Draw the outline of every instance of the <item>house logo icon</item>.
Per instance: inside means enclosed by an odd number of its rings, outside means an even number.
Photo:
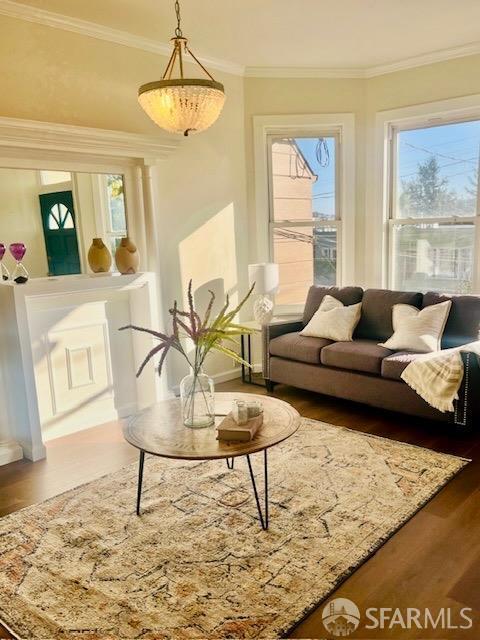
[[[337,598],[328,602],[324,608],[322,614],[322,619],[324,627],[332,636],[339,637],[347,637],[358,628],[360,621],[360,612],[357,606],[350,600],[343,598]]]

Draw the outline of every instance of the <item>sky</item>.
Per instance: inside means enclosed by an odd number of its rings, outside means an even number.
[[[323,213],[333,218],[335,215],[335,143],[335,138],[332,137],[328,138],[324,138],[329,152],[329,161],[328,166],[324,167],[320,166],[316,154],[316,150],[318,142],[318,138],[295,138],[296,142],[316,175],[318,175],[318,179],[313,186],[313,195],[314,201],[313,210],[320,213]],[[321,158],[327,160],[324,153]]]
[[[470,176],[476,184],[478,171],[480,134],[480,121],[475,121],[436,126],[422,129],[400,131],[398,139],[398,176],[401,181],[414,179],[418,165],[433,157],[437,159],[438,163],[441,168],[440,175],[448,179],[448,188],[457,192],[460,197],[464,195],[469,196],[465,192],[465,187],[471,187]]]
[[[400,182],[415,179],[418,165],[435,156],[441,168],[440,175],[448,179],[448,188],[457,192],[459,196],[472,197],[465,191],[466,187],[472,188],[471,181],[477,182],[480,142],[480,120],[401,131],[398,137],[398,178]],[[327,167],[320,166],[316,154],[318,138],[296,138],[296,142],[318,178],[313,187],[314,210],[334,218],[335,206],[334,184],[335,180],[335,138],[324,138],[331,156]]]

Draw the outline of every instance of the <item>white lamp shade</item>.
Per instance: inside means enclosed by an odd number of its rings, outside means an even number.
[[[279,268],[277,263],[260,263],[258,264],[252,264],[248,266],[250,287],[255,283],[256,285],[253,293],[260,295],[273,295],[277,292],[279,285]]]

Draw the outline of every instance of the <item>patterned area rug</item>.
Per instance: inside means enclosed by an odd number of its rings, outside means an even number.
[[[234,471],[228,471],[225,462],[178,462],[146,457],[142,517],[134,515],[137,468],[136,464],[0,520],[0,619],[21,638],[103,640],[182,638],[270,638],[284,635],[386,540],[466,464],[466,460],[305,419],[298,433],[269,452],[271,505],[270,529],[265,532],[260,529],[245,459],[237,460]],[[263,456],[255,456],[259,475]]]

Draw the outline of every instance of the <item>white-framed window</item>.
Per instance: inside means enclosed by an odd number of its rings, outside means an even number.
[[[337,261],[337,254],[341,257],[341,243],[342,223],[339,203],[338,182],[340,147],[340,133],[319,132],[309,135],[302,133],[293,136],[291,131],[285,135],[272,134],[267,137],[269,178],[269,227],[270,259],[279,265],[280,288],[275,301],[280,305],[297,305],[305,301],[309,287],[313,284],[331,286],[341,282],[341,260]]]
[[[276,313],[296,313],[303,308],[310,285],[343,285],[354,281],[355,220],[354,213],[355,176],[354,167],[354,116],[350,114],[325,114],[316,116],[254,116],[257,260],[279,263],[280,285],[276,298]]]
[[[92,174],[92,192],[94,205],[96,225],[96,232],[99,237],[103,237],[113,256],[122,238],[128,235],[128,215],[126,202],[125,175],[118,173],[112,174]]]
[[[120,174],[107,174],[102,177],[103,181],[105,208],[104,206],[105,228],[106,236],[110,246],[113,256],[120,242],[121,239],[127,235],[127,221],[125,199],[125,185],[124,176]]]
[[[432,290],[450,293],[469,293],[478,290],[480,215],[479,198],[480,118],[460,118],[450,117],[440,121],[426,118],[399,124],[391,124],[389,134],[390,145],[388,181],[388,283],[390,287],[399,290],[427,291]]]

